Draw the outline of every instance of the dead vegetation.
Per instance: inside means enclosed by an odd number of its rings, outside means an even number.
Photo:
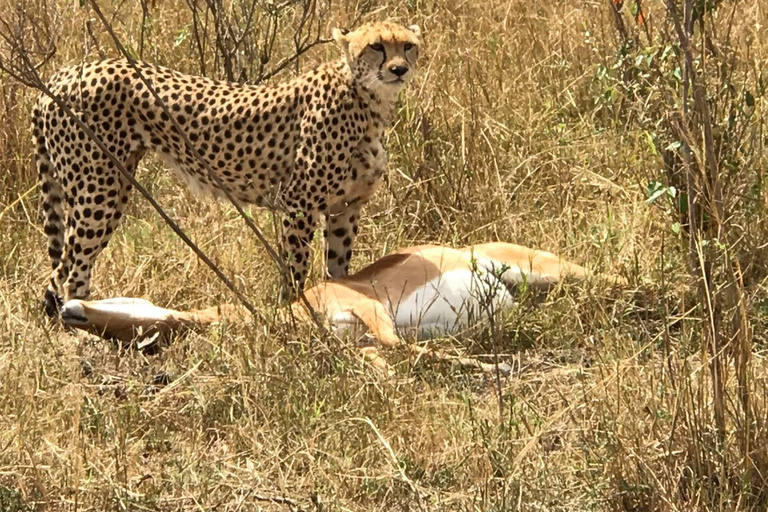
[[[632,284],[624,290],[565,287],[538,307],[522,306],[486,332],[439,343],[466,347],[477,355],[498,352],[515,366],[515,374],[501,381],[446,365],[410,360],[404,351],[386,356],[397,365],[397,378],[385,382],[356,359],[340,340],[271,323],[187,335],[153,356],[77,335],[45,323],[39,303],[49,267],[41,225],[28,118],[36,92],[9,74],[33,69],[45,78],[62,64],[120,54],[90,1],[0,0],[0,230],[0,510],[485,510],[764,510],[768,501],[766,309],[764,112],[768,22],[764,5],[722,1],[534,3],[523,0],[352,2],[233,0],[150,0],[97,3],[127,53],[184,71],[248,82],[280,80],[339,53],[325,41],[331,28],[383,17],[423,26],[427,48],[414,84],[403,96],[389,141],[390,177],[365,214],[354,264],[359,267],[399,247],[426,241],[456,245],[501,239],[551,250],[591,268],[626,276]],[[128,217],[97,265],[94,296],[143,296],[158,304],[184,308],[236,300],[139,195],[135,193]],[[277,268],[232,207],[192,195],[154,160],[146,159],[138,179],[242,293],[270,318],[277,293]],[[254,209],[256,224],[274,241],[272,217]]]

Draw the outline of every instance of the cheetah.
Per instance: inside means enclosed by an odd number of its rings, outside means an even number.
[[[382,140],[401,90],[411,80],[421,44],[419,26],[406,27],[390,22],[372,22],[351,31],[335,29],[332,34],[344,57],[328,62],[292,80],[274,85],[246,85],[187,75],[164,67],[119,59],[88,63],[59,70],[48,83],[50,91],[67,103],[130,173],[134,173],[141,158],[151,150],[194,191],[220,197],[224,194],[217,183],[222,183],[237,202],[270,209],[282,215],[281,255],[289,270],[282,283],[282,301],[292,300],[305,285],[311,240],[321,218],[325,218],[327,274],[332,278],[347,275],[361,210],[380,184],[388,161]],[[89,298],[92,266],[114,232],[124,212],[132,186],[115,165],[51,98],[42,94],[33,112],[35,159],[41,184],[44,224],[52,270],[45,294],[45,312],[54,317],[63,301]],[[212,179],[199,159],[204,159],[221,180]],[[192,147],[180,135],[175,126],[182,128]]]

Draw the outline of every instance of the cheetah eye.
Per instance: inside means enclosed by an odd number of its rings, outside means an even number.
[[[368,46],[373,50],[379,52],[383,52],[384,50],[384,48],[382,44],[380,43],[373,43]]]
[[[405,43],[404,46],[404,51],[406,51],[406,52],[412,49],[415,46],[411,43]]]

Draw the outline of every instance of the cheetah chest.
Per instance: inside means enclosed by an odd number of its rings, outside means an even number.
[[[374,194],[380,185],[387,165],[387,154],[381,142],[381,136],[377,134],[373,136],[366,136],[358,145],[352,155],[349,169],[347,173],[348,178],[344,184],[342,191],[337,202],[353,203],[366,200]]]

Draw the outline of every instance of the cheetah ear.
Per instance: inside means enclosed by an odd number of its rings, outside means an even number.
[[[340,45],[345,50],[349,43],[347,36],[349,34],[349,30],[347,29],[334,28],[332,32],[332,36],[336,43]]]
[[[422,33],[420,28],[419,26],[414,24],[414,25],[409,26],[408,29],[416,35],[416,37],[421,37]]]

